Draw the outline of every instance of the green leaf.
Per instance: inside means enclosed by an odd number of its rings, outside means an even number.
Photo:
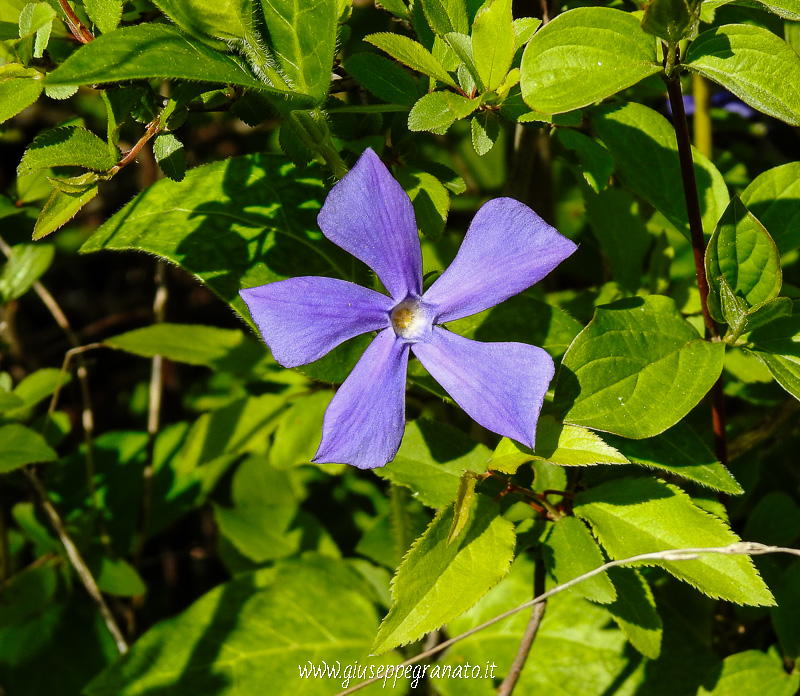
[[[630,14],[614,9],[599,7],[572,9],[561,14],[540,29],[530,40],[523,55],[521,66],[521,83],[523,100],[532,110],[547,114],[561,113],[592,104],[631,86],[648,76],[660,72],[662,68],[656,57],[656,47],[654,39],[643,31],[637,19]]]
[[[722,662],[719,668],[709,675],[697,692],[697,696],[732,696],[740,694],[757,693],[761,696],[794,696],[800,686],[800,674],[787,674],[780,657],[775,654],[766,654],[757,650],[749,650],[728,656]]]
[[[643,198],[665,216],[689,239],[689,229],[675,131],[667,119],[651,109],[639,104],[630,103],[596,108],[591,113],[591,124],[616,161],[618,175],[625,186]],[[722,176],[708,159],[693,149],[694,166],[704,230],[710,234],[729,201],[728,191]]]
[[[795,126],[800,125],[800,56],[784,41],[768,30],[757,26],[742,24],[736,24],[714,28],[699,35],[690,45],[685,62],[686,67],[718,83],[758,110]]]
[[[296,275],[327,275],[352,280],[352,258],[319,234],[315,218],[325,193],[322,182],[311,169],[299,171],[283,157],[271,155],[252,155],[222,161],[192,169],[181,182],[161,180],[136,197],[95,232],[82,247],[81,252],[137,249],[168,259],[196,276],[229,303],[249,322],[249,314],[238,295],[239,290]]]
[[[723,277],[734,294],[745,301],[747,309],[757,309],[778,296],[782,283],[782,277],[779,252],[775,244],[764,227],[747,209],[735,195],[719,221],[706,250],[705,263],[709,283],[714,292],[709,295],[709,310],[716,321],[724,321],[720,306],[719,294],[720,290],[719,279]]]
[[[724,522],[695,506],[687,494],[677,487],[652,478],[614,480],[576,495],[574,513],[590,523],[599,541],[613,559],[621,559],[639,554],[674,549],[702,547],[723,547],[740,540]],[[774,599],[753,565],[750,557],[713,554],[702,554],[696,560],[680,561],[645,560],[636,565],[658,565],[710,596],[741,604],[756,605],[774,605]]]
[[[54,190],[44,206],[34,227],[33,240],[39,240],[64,225],[70,220],[92,199],[97,195],[98,187],[94,185],[84,191],[75,193],[68,193],[58,190]]]
[[[410,19],[410,14],[409,9],[404,1],[405,0],[376,0],[376,7],[384,9],[400,19],[406,20]]]
[[[379,477],[409,488],[422,503],[434,508],[442,508],[456,498],[462,473],[466,472],[485,473],[490,454],[488,448],[470,439],[459,430],[438,422],[421,419],[408,423],[400,448],[395,458],[384,467],[374,471]]]
[[[426,236],[435,241],[439,241],[444,231],[450,207],[450,196],[448,191],[442,183],[432,174],[412,166],[402,165],[394,169],[393,174],[408,195],[412,202],[417,223],[420,229]]]
[[[0,67],[0,123],[5,122],[35,102],[43,90],[42,74],[34,69],[27,69],[20,65],[11,63]]]
[[[474,84],[471,86],[480,91],[486,91],[475,62],[473,47],[473,40],[471,36],[464,34],[455,32],[451,32],[445,36],[445,40],[449,46],[463,62],[463,65],[459,67],[459,70],[465,69]],[[472,90],[465,87],[459,73],[459,81],[462,82],[462,87],[466,93],[471,93]]]
[[[454,515],[452,524],[447,537],[447,545],[451,544],[459,535],[467,525],[475,499],[475,493],[476,485],[479,479],[473,472],[465,471],[461,477],[456,497],[454,503]]]
[[[121,19],[122,13],[122,8],[124,0],[84,0],[84,8],[90,19],[99,30],[103,34],[109,33],[117,28]]]
[[[645,9],[641,24],[643,31],[665,40],[668,45],[675,46],[680,40],[695,38],[698,29],[700,0],[650,0]]]
[[[796,660],[800,658],[800,625],[797,621],[797,617],[800,610],[800,594],[796,591],[800,584],[800,561],[795,561],[785,570],[778,585],[774,590],[777,604],[771,611],[772,623],[779,640],[783,653],[790,659]]]
[[[439,512],[423,535],[414,544],[399,568],[392,584],[393,605],[381,625],[371,650],[375,655],[416,640],[466,611],[507,574],[513,556],[515,539],[512,523],[501,517],[497,505],[484,496],[477,496],[468,525],[453,543],[448,545],[447,538],[453,522],[453,509],[452,505]]]
[[[688,423],[680,422],[657,436],[643,440],[628,440],[613,436],[607,436],[609,443],[613,445],[634,464],[665,470],[684,478],[716,490],[735,495],[741,494],[744,490],[708,448],[706,444]]]
[[[767,11],[774,13],[784,18],[796,21],[800,21],[800,4],[795,0],[753,0]]]
[[[97,575],[97,585],[105,593],[117,596],[126,597],[140,596],[146,593],[147,587],[136,569],[124,560],[104,557]]]
[[[153,153],[157,163],[164,174],[169,178],[175,181],[180,181],[184,178],[186,170],[186,156],[183,144],[172,133],[163,133],[156,136],[153,143]]]
[[[12,247],[10,256],[0,271],[0,303],[8,303],[24,295],[38,279],[50,266],[54,258],[55,250],[53,246],[48,244],[19,244]]]
[[[115,165],[117,160],[111,156],[107,143],[91,132],[83,128],[71,126],[47,131],[36,137],[26,150],[17,168],[18,175],[22,176],[41,169],[57,166],[78,166],[97,171],[106,171]]]
[[[791,546],[797,538],[800,527],[800,508],[788,493],[781,491],[772,491],[762,497],[749,513],[742,535],[749,540],[755,541],[769,545],[782,546]]]
[[[761,351],[754,351],[755,355],[760,358],[774,378],[785,390],[800,401],[800,361],[790,359],[790,358]]]
[[[282,415],[279,420],[270,454],[270,460],[276,466],[284,468],[310,462],[314,456],[321,442],[323,419],[326,410],[333,396],[333,392],[329,390],[314,392],[306,396],[294,400],[292,404]],[[327,471],[332,471],[332,467],[326,467]]]
[[[472,41],[474,60],[480,79],[487,90],[494,91],[502,84],[512,64],[515,51],[515,38],[513,28],[512,5],[511,0],[492,0],[477,13],[472,28]]]
[[[388,33],[369,34],[365,40],[383,50],[397,60],[413,69],[437,80],[455,89],[457,85],[438,59],[433,56],[425,47],[413,40],[403,35]]]
[[[22,38],[35,34],[43,28],[52,23],[52,20],[57,16],[55,11],[47,2],[39,2],[37,3],[29,3],[25,5],[19,15],[19,37]]]
[[[262,692],[268,683],[271,696],[291,696],[301,690],[309,696],[324,696],[341,688],[342,679],[313,678],[299,679],[298,670],[321,663],[350,665],[358,661],[359,667],[397,664],[401,660],[393,654],[377,660],[368,657],[370,642],[378,624],[367,583],[343,561],[312,555],[239,577],[210,591],[177,617],[162,621],[137,640],[134,646],[85,687],[86,696],[132,696],[149,692],[175,693],[187,690],[194,693],[213,693],[217,696]],[[382,693],[377,685],[372,693]]]
[[[483,156],[491,150],[498,138],[500,133],[500,125],[498,117],[490,111],[484,111],[471,118],[471,134],[473,147],[478,155]]]
[[[616,592],[616,600],[606,607],[631,644],[643,655],[653,661],[660,656],[663,631],[662,623],[657,611],[652,591],[640,572],[634,568],[616,567],[607,571]]]
[[[266,353],[264,347],[240,330],[226,329],[204,325],[168,323],[164,322],[134,330],[104,340],[105,345],[147,358],[159,355],[173,361],[187,364],[208,366],[216,371],[230,371],[240,374],[245,372]]]
[[[683,319],[670,298],[654,295],[643,298],[633,298],[598,307],[593,319],[572,344],[563,359],[556,386],[555,408],[564,415],[565,422],[611,432],[632,439],[646,438],[659,434],[682,419],[710,389],[721,373],[725,346],[704,340],[693,326]]]
[[[62,387],[70,381],[70,375],[55,368],[42,368],[28,375],[15,386],[13,393],[22,399],[26,409],[32,407],[53,394],[60,383]]]
[[[454,29],[446,9],[440,0],[420,0],[422,5],[424,15],[429,25],[433,32],[441,36],[454,31]]]
[[[763,172],[752,181],[743,192],[741,198],[746,207],[764,226],[769,232],[780,252],[785,253],[800,246],[800,216],[797,216],[797,202],[800,197],[800,162],[791,162]]]
[[[223,54],[188,36],[175,26],[149,23],[119,29],[99,37],[79,49],[54,71],[49,73],[45,81],[49,85],[76,85],[115,82],[126,82],[140,79],[165,78],[237,85],[261,91],[299,106],[309,103],[308,98],[300,92],[274,88],[259,80],[236,58]]]
[[[762,360],[778,383],[796,398],[800,399],[800,313],[795,302],[793,316],[777,318],[771,322],[752,331],[749,336],[751,350]]]
[[[564,517],[552,524],[549,532],[543,541],[543,557],[549,571],[559,584],[563,584],[592,570],[605,563],[605,558],[585,524],[575,517]],[[590,600],[603,604],[612,603],[617,597],[617,593],[606,572],[578,583],[570,590]]]
[[[456,121],[465,118],[478,108],[481,102],[447,91],[438,91],[426,95],[419,99],[409,113],[408,126],[411,131],[429,131],[442,134]]]
[[[293,87],[313,97],[316,104],[321,104],[328,92],[336,45],[337,18],[339,14],[336,0],[260,0],[271,44],[278,66]]]
[[[57,454],[46,442],[43,437],[36,432],[20,424],[12,423],[0,427],[0,473],[5,473],[30,464],[57,460]]]
[[[566,148],[575,152],[581,165],[580,169],[586,181],[597,194],[608,186],[609,180],[614,170],[614,160],[607,150],[594,140],[578,131],[571,129],[558,128],[554,131],[556,139]]]
[[[350,75],[376,97],[390,103],[412,106],[421,95],[419,87],[415,79],[395,63],[382,56],[365,52],[352,55],[345,61],[345,68]]]
[[[612,277],[624,288],[634,294],[641,286],[645,258],[653,241],[640,214],[639,204],[626,190],[609,187],[597,194],[585,189],[583,193],[587,219],[611,268]],[[588,181],[588,171],[585,175]]]
[[[33,564],[17,572],[6,581],[0,594],[0,627],[6,627],[18,622],[31,622],[44,611],[53,600],[58,586],[57,564],[60,559],[53,558],[40,564]]]

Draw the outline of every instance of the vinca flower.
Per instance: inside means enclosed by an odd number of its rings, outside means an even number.
[[[395,457],[405,428],[405,383],[410,352],[469,416],[488,429],[534,448],[537,419],[555,367],[549,355],[541,348],[516,342],[485,343],[467,339],[447,330],[442,324],[481,312],[535,284],[577,248],[575,244],[558,233],[527,206],[508,197],[491,200],[479,209],[451,266],[423,293],[422,254],[411,200],[371,148],[366,150],[354,167],[332,188],[317,219],[324,236],[368,265],[376,273],[389,295],[342,280],[320,277],[298,277],[240,291],[275,361],[288,368],[314,362],[345,340],[369,332],[378,332],[330,403],[324,418],[322,441],[313,461],[320,463],[346,463],[361,468],[380,468]]]

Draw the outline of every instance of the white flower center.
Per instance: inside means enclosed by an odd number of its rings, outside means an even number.
[[[401,338],[414,340],[422,338],[426,331],[430,329],[431,321],[429,314],[418,300],[411,299],[402,302],[395,306],[391,313],[391,324],[396,334]]]

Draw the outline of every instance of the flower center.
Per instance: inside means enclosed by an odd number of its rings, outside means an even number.
[[[417,340],[421,339],[426,332],[430,330],[431,322],[431,317],[420,301],[412,299],[401,302],[391,312],[391,323],[396,335],[404,339]]]

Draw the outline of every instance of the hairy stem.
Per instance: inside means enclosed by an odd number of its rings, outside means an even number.
[[[546,600],[534,605],[531,611],[531,615],[523,637],[508,674],[498,689],[497,696],[511,696],[533,645],[546,609]],[[545,567],[541,558],[535,562],[534,573],[533,592],[534,598],[543,595],[545,588]]]
[[[111,611],[106,603],[96,582],[76,546],[69,535],[61,518],[52,503],[43,485],[32,468],[28,467],[24,469],[28,480],[36,492],[41,506],[64,547],[68,557],[90,597],[97,607],[105,624],[115,643],[120,653],[124,653],[128,650],[128,646]]]
[[[673,79],[666,79],[670,104],[672,109],[674,126],[676,134],[683,186],[688,215],[692,248],[704,322],[707,334],[712,340],[719,340],[719,330],[709,311],[708,304],[709,286],[704,263],[705,246],[699,200],[692,156],[690,136],[679,78],[675,75]],[[727,464],[727,445],[725,423],[725,409],[722,378],[720,377],[711,389],[712,409],[712,421],[715,445],[715,453],[720,463]]]
[[[70,31],[78,41],[85,44],[92,41],[94,37],[87,27],[84,26],[79,18],[66,0],[58,0],[60,6],[66,16],[66,22]]]

